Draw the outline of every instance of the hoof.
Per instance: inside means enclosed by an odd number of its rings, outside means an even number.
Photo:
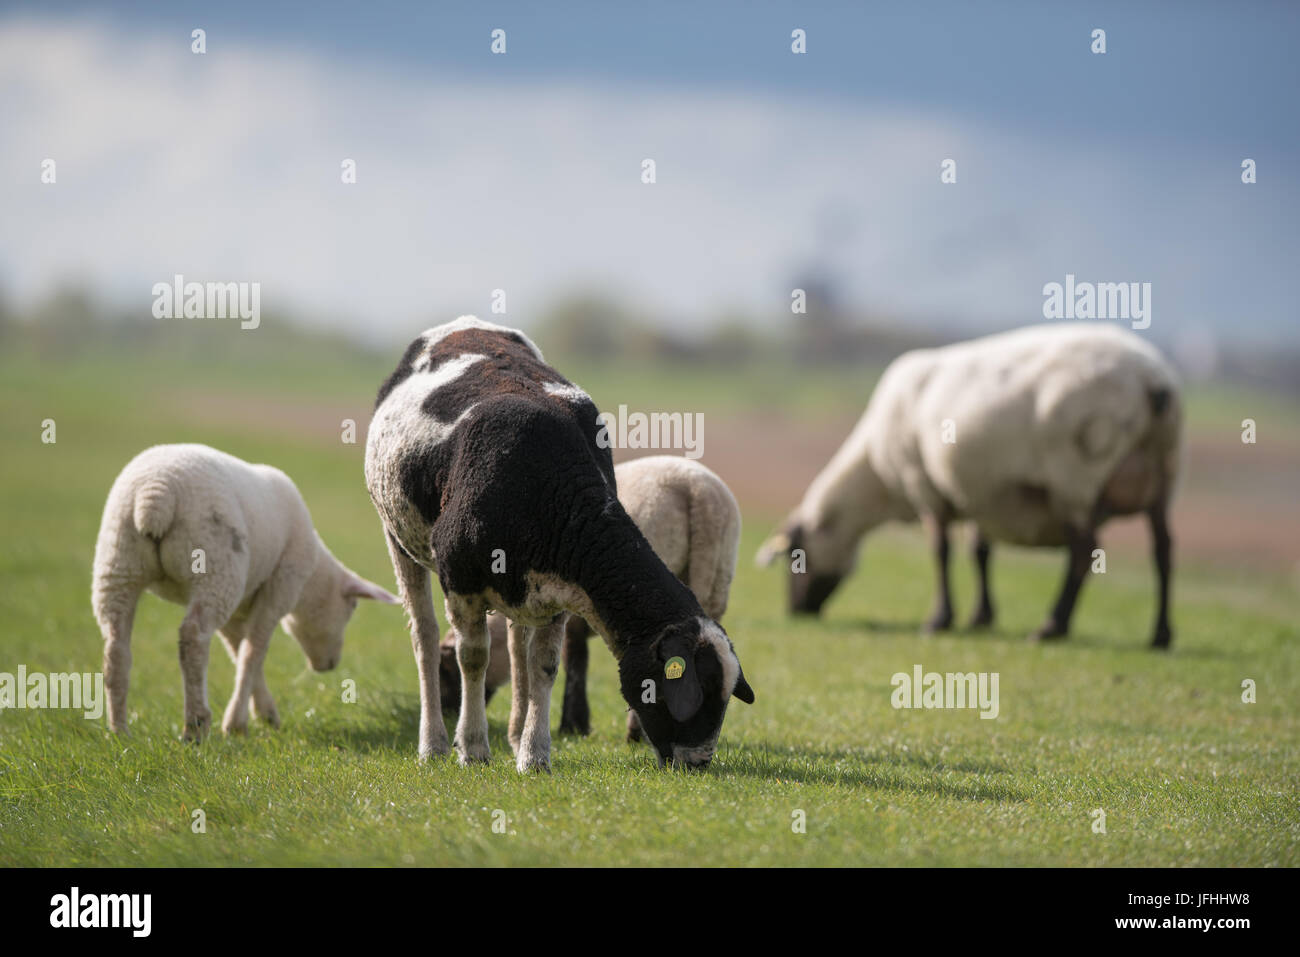
[[[232,720],[223,720],[222,727],[222,733],[228,736],[241,735],[246,735],[249,729],[249,725],[247,719],[241,722],[236,722]]]
[[[443,757],[448,755],[452,751],[448,742],[444,736],[441,741],[435,742],[422,742],[419,747],[417,757],[418,762],[422,764],[426,763],[435,757]]]
[[[457,741],[455,748],[459,764],[463,767],[472,765],[481,764],[485,765],[490,763],[490,750],[487,740],[471,742],[468,746]]]
[[[953,617],[951,611],[932,615],[921,627],[921,632],[927,635],[950,630]]]
[[[980,609],[971,617],[966,626],[967,630],[974,631],[986,629],[992,625],[994,621],[994,612],[990,609]]]
[[[517,762],[517,769],[521,774],[536,773],[543,773],[550,774],[551,770],[549,758],[542,758],[526,759],[521,757]]]
[[[584,737],[590,735],[590,726],[576,725],[568,721],[562,721],[559,726],[558,730],[558,734],[568,736],[580,736]]]
[[[1172,642],[1172,631],[1166,628],[1166,629],[1157,630],[1151,643],[1151,648],[1161,650],[1168,650]]]
[[[192,743],[200,743],[206,738],[211,726],[211,714],[188,719],[182,736],[182,740]]]
[[[1067,637],[1068,632],[1052,622],[1048,622],[1033,632],[1028,637],[1028,641],[1031,643],[1060,640]]]

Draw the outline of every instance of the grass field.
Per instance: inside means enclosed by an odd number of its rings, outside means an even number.
[[[649,749],[622,743],[624,709],[610,655],[594,650],[591,683],[594,732],[588,740],[555,739],[552,776],[519,776],[504,738],[508,694],[489,704],[494,763],[464,770],[449,760],[416,766],[416,673],[400,608],[365,606],[356,614],[338,671],[312,674],[292,638],[277,634],[266,668],[285,726],[192,747],[178,741],[182,702],[175,634],[182,610],[146,595],[134,630],[129,739],[69,711],[0,711],[0,865],[213,865],[217,864],[486,865],[1300,865],[1300,658],[1293,568],[1184,560],[1176,576],[1174,651],[1157,655],[1146,650],[1153,607],[1151,572],[1140,550],[1117,552],[1084,592],[1071,641],[1039,648],[1022,639],[1041,619],[1057,586],[1062,555],[1006,550],[995,557],[994,585],[1001,621],[992,633],[920,638],[916,628],[931,600],[932,568],[914,529],[890,529],[868,541],[859,569],[819,621],[790,620],[783,612],[781,575],[753,568],[749,557],[779,515],[770,503],[744,501],[746,528],[727,624],[758,697],[755,706],[732,705],[713,768],[705,774],[660,773]],[[138,451],[156,442],[199,441],[284,468],[296,479],[331,549],[359,572],[391,587],[392,572],[362,478],[364,432],[373,391],[389,362],[322,349],[252,360],[214,353],[181,362],[100,356],[0,358],[0,672],[98,671],[101,642],[89,609],[89,567],[103,499],[119,468]],[[674,408],[736,409],[780,402],[795,422],[812,423],[829,408],[851,419],[868,394],[860,379],[819,374],[776,393],[768,376],[676,373],[667,381],[644,369],[574,374],[604,406],[671,393]],[[893,710],[890,677],[917,664],[929,671],[998,672],[1001,714],[982,721],[974,711]],[[212,653],[209,693],[218,716],[231,689],[234,669],[217,644]],[[1192,401],[1193,423],[1235,416],[1212,396]],[[966,561],[954,565],[959,617],[969,610],[972,584]],[[1253,404],[1295,427],[1296,408],[1261,398]],[[339,419],[355,409],[358,444],[339,441]],[[41,444],[41,421],[55,419],[57,443]],[[1242,680],[1256,681],[1258,702],[1242,703]],[[355,679],[358,702],[343,703],[341,686]],[[1094,809],[1105,811],[1106,834],[1093,833]],[[206,815],[206,834],[191,831],[196,808]],[[798,810],[806,814],[806,834],[791,828]],[[492,830],[496,811],[505,812],[505,834]]]

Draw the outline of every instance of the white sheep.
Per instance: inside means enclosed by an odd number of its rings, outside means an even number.
[[[736,500],[722,479],[698,461],[674,456],[659,455],[639,458],[614,466],[619,500],[667,568],[692,590],[706,615],[719,622],[726,609],[737,558],[741,527],[741,514]],[[590,715],[586,689],[590,627],[582,617],[570,616],[563,647],[565,682],[560,732],[589,734]],[[506,618],[496,613],[489,614],[490,654],[484,685],[488,697],[510,679]],[[441,690],[443,710],[456,712],[460,705],[460,677],[455,648],[458,636],[454,628],[441,642]],[[628,710],[628,739],[639,740],[641,734],[635,711]]]
[[[945,630],[953,619],[947,579],[948,523],[961,518],[974,521],[981,596],[971,626],[988,625],[994,617],[986,577],[991,540],[1031,546],[1068,546],[1070,558],[1062,591],[1046,622],[1032,638],[1064,637],[1084,577],[1092,564],[1097,528],[1110,517],[1145,512],[1152,530],[1160,596],[1152,645],[1166,648],[1171,640],[1168,611],[1171,546],[1166,514],[1179,470],[1181,427],[1179,388],[1175,373],[1157,350],[1134,334],[1111,324],[1038,325],[942,348],[907,352],[886,369],[859,424],[811,485],[780,531],[759,549],[760,564],[791,552],[790,601],[792,611],[815,613],[855,563],[858,542],[867,531],[888,520],[922,520],[930,532],[938,567],[938,602],[925,627]]]
[[[179,652],[185,692],[185,738],[200,741],[211,725],[205,680],[211,634],[219,628],[237,670],[235,688],[221,724],[227,734],[248,729],[250,698],[255,715],[278,727],[280,719],[264,679],[263,662],[277,621],[298,640],[315,671],[335,668],[341,655],[344,629],[360,597],[398,604],[396,597],[353,573],[334,558],[315,531],[310,514],[293,482],[282,471],[266,465],[253,465],[201,444],[159,445],[143,451],[125,467],[112,486],[104,510],[94,558],[92,605],[105,642],[104,667],[110,728],[126,731],[131,629],[138,600],[146,589],[187,609],[179,631]]]

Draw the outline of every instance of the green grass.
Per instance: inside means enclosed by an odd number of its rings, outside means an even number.
[[[1153,599],[1148,565],[1119,555],[1087,588],[1069,642],[1036,648],[1022,638],[1041,619],[1059,579],[1060,554],[1004,550],[994,559],[999,630],[922,639],[915,630],[932,597],[930,563],[915,531],[890,529],[870,539],[858,570],[819,622],[786,618],[779,573],[754,569],[749,558],[776,516],[747,514],[741,562],[726,622],[758,697],[755,706],[732,706],[713,768],[705,774],[660,773],[648,748],[622,743],[623,711],[610,655],[592,652],[592,737],[554,742],[552,776],[518,776],[503,735],[509,696],[500,693],[489,705],[494,763],[486,768],[415,764],[417,705],[415,671],[400,609],[366,605],[349,628],[343,665],[331,674],[311,674],[291,637],[277,634],[266,668],[285,726],[192,747],[177,741],[182,704],[175,634],[182,610],[146,596],[135,625],[131,736],[122,740],[70,711],[0,712],[0,865],[212,865],[217,864],[1300,865],[1300,679],[1294,583],[1288,576],[1185,566],[1176,578],[1175,648],[1165,656],[1146,651]],[[361,573],[391,584],[391,572],[361,475],[362,448],[329,439],[336,422],[283,424],[277,404],[325,396],[338,407],[358,407],[360,433],[383,363],[330,355],[250,369],[219,360],[171,365],[146,359],[0,360],[0,671],[98,671],[100,643],[88,602],[90,561],[103,498],[117,471],[135,452],[157,441],[195,440],[284,467],[298,481],[331,548]],[[890,707],[890,675],[919,663],[927,670],[999,672],[1000,716],[982,721],[974,711],[899,711]],[[751,372],[733,377],[674,373],[673,396],[711,408],[761,400],[771,387]],[[591,370],[582,380],[605,406],[652,393],[652,369]],[[837,379],[814,378],[791,387],[795,410],[810,416],[834,395]],[[234,668],[216,646],[208,679],[217,715],[231,689]],[[960,614],[969,610],[972,585],[966,562],[953,568]],[[224,394],[266,414],[224,421]],[[38,441],[43,418],[57,420],[58,443]],[[1234,403],[1210,397],[1203,405],[1230,420]],[[1240,701],[1246,677],[1258,683],[1258,703]],[[356,680],[358,703],[342,703],[342,681]],[[1091,811],[1105,810],[1107,834],[1093,834]],[[192,833],[191,813],[202,808],[207,833]],[[806,834],[791,831],[794,811],[806,812]],[[506,834],[491,829],[496,810],[506,813]],[[185,396],[216,405],[205,416]]]

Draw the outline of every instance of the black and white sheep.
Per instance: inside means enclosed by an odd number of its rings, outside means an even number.
[[[719,622],[725,612],[736,563],[742,520],[737,502],[723,480],[699,462],[681,457],[660,455],[640,458],[616,465],[615,472],[619,500],[665,565],[694,592],[707,616]],[[560,733],[589,734],[590,712],[586,691],[591,628],[583,618],[569,616],[562,651],[565,675]],[[496,689],[510,681],[507,619],[494,612],[487,617],[491,650],[484,688],[489,699]],[[456,634],[453,630],[442,640],[440,670],[441,701],[444,712],[454,713],[460,708],[460,674],[455,652]],[[628,740],[641,740],[640,727],[635,711],[627,711]]]
[[[1039,325],[941,348],[910,352],[893,361],[882,376],[857,427],[813,482],[782,528],[758,552],[760,564],[799,551],[791,566],[789,600],[791,611],[815,613],[854,566],[859,540],[870,530],[888,520],[922,520],[930,534],[938,569],[936,606],[926,625],[931,631],[950,627],[953,617],[948,585],[948,524],[967,518],[977,526],[975,547],[980,593],[971,626],[988,625],[994,617],[986,572],[992,540],[1031,546],[1065,546],[1069,553],[1064,585],[1047,619],[1032,637],[1042,639],[1066,636],[1079,591],[1093,561],[1097,530],[1109,517],[1146,513],[1153,536],[1159,600],[1152,645],[1166,648],[1172,639],[1168,611],[1172,545],[1166,515],[1180,465],[1181,405],[1176,374],[1156,349],[1129,331],[1107,324]]]
[[[415,338],[378,394],[366,449],[366,483],[383,524],[411,628],[421,690],[420,759],[450,751],[440,706],[438,630],[428,573],[436,569],[457,643],[463,698],[454,741],[461,763],[489,761],[484,682],[490,649],[486,620],[488,610],[499,610],[511,620],[512,706],[508,734],[519,770],[550,769],[549,704],[568,612],[584,617],[604,637],[619,663],[621,688],[663,764],[707,765],[712,758],[729,699],[754,700],[732,645],[723,629],[705,616],[693,594],[664,566],[617,499],[611,453],[600,439],[596,408],[588,396],[546,364],[540,351],[522,333],[466,316]]]
[[[126,731],[132,624],[137,604],[144,590],[187,608],[179,632],[179,654],[184,683],[184,736],[195,741],[205,736],[210,724],[206,679],[209,645],[213,632],[219,629],[236,668],[235,688],[222,720],[223,732],[246,731],[250,709],[275,727],[280,723],[276,706],[264,680],[263,663],[277,622],[298,640],[313,669],[324,671],[338,665],[345,627],[361,597],[396,603],[398,599],[347,569],[326,548],[294,483],[278,468],[248,463],[205,445],[157,445],[137,455],[121,472],[109,492],[95,548],[91,605],[104,637],[104,668],[110,728]]]
[[[669,570],[692,590],[708,618],[720,621],[726,609],[737,558],[742,520],[736,499],[721,478],[698,461],[681,457],[658,455],[623,462],[615,468],[619,500]],[[573,615],[569,620],[563,648],[565,679],[560,732],[589,734],[590,714],[586,691],[590,627],[584,619]],[[640,729],[635,710],[627,715],[627,739],[640,740]]]

